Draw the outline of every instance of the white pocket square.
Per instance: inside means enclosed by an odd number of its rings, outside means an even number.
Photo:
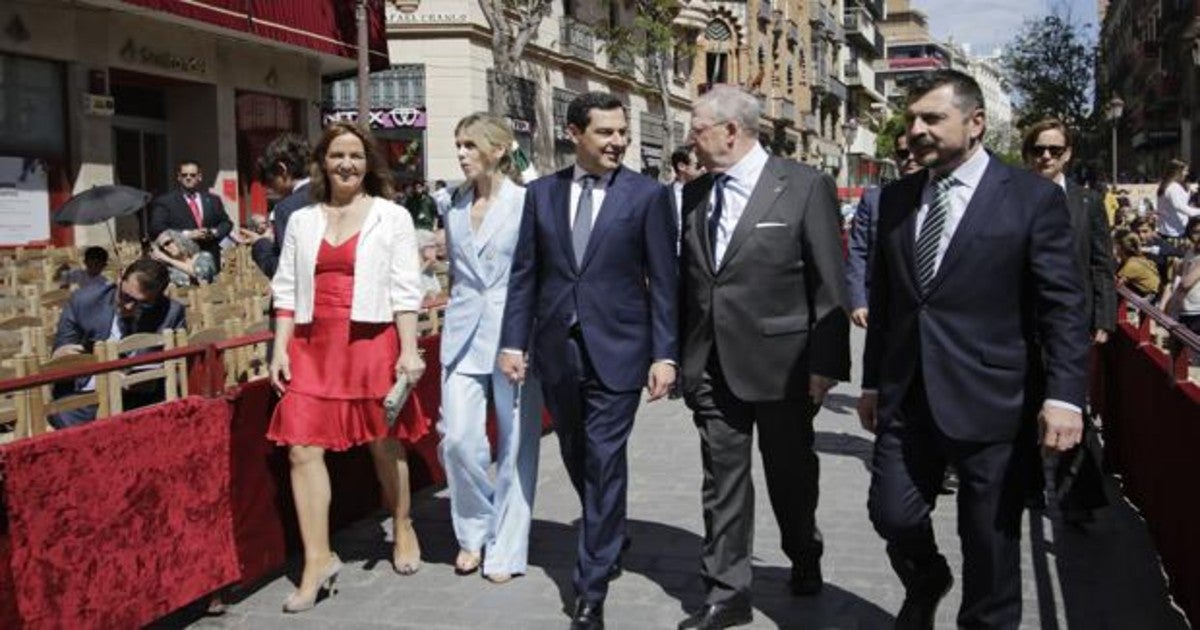
[[[787,227],[787,223],[777,222],[761,222],[756,224],[755,228],[768,228],[783,227]]]

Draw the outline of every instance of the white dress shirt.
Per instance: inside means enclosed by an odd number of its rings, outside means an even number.
[[[570,194],[569,216],[571,228],[573,228],[578,205],[582,190],[581,179],[589,174],[600,178],[592,184],[592,225],[594,226],[604,201],[607,187],[610,183],[615,170],[611,170],[600,174],[591,174],[576,164],[574,168]]]
[[[719,267],[732,234],[746,207],[752,193],[760,178],[769,156],[757,142],[752,149],[736,163],[724,172],[728,179],[725,184],[722,211],[717,230],[714,252],[714,265]],[[710,196],[709,218],[715,206],[716,185]]]
[[[1164,236],[1177,238],[1183,236],[1186,224],[1191,217],[1200,216],[1200,209],[1190,205],[1188,191],[1179,182],[1171,182],[1167,187],[1163,195],[1158,198],[1158,207],[1159,221],[1158,232]]]
[[[949,175],[956,181],[949,191],[950,199],[934,265],[934,274],[938,270],[955,232],[987,168],[990,157],[981,147],[969,158]],[[921,204],[917,214],[914,240],[919,239],[922,226],[935,197],[935,184],[931,176],[922,191]]]

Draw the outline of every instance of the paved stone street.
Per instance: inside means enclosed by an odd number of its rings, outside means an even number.
[[[503,586],[492,585],[478,576],[458,577],[451,571],[455,551],[445,491],[423,495],[416,501],[416,518],[426,563],[415,577],[396,576],[388,562],[390,525],[379,517],[341,532],[333,544],[347,565],[339,580],[341,592],[304,615],[284,616],[279,607],[294,585],[283,576],[244,596],[223,618],[187,619],[193,628],[473,628],[560,629],[569,623],[563,611],[573,598],[570,581],[576,539],[573,522],[580,511],[559,457],[556,437],[544,437],[528,575]],[[787,593],[788,570],[756,461],[755,628],[889,629],[903,598],[902,588],[889,567],[883,545],[868,523],[865,506],[871,439],[852,415],[857,386],[843,385],[834,391],[817,421],[817,445],[821,461],[821,498],[818,521],[825,535],[825,590],[819,597],[798,599]],[[701,479],[698,438],[686,409],[678,400],[642,406],[630,443],[629,531],[633,539],[624,575],[612,584],[606,611],[608,628],[673,628],[703,597],[696,573],[702,530],[699,496]],[[1085,535],[1063,528],[1049,517],[1027,515],[1022,558],[1025,602],[1023,628],[1143,629],[1187,627],[1168,601],[1164,580],[1143,524],[1123,501],[1117,501]],[[937,535],[959,576],[954,497],[944,497],[935,514]],[[939,610],[939,627],[952,628],[961,592],[957,583]],[[856,354],[863,339],[855,335]]]

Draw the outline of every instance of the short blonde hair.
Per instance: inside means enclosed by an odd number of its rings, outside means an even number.
[[[520,175],[514,163],[511,150],[515,138],[507,123],[502,119],[486,112],[477,112],[468,115],[459,121],[454,132],[455,136],[462,135],[469,139],[482,149],[485,154],[489,154],[497,148],[501,148],[505,151],[497,162],[489,165],[510,178],[517,183],[521,183]]]

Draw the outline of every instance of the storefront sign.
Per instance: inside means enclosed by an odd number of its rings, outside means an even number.
[[[469,22],[469,16],[465,13],[419,13],[405,12],[395,7],[388,5],[386,9],[386,21],[390,24],[464,24]]]
[[[49,199],[45,163],[37,159],[17,157],[0,157],[0,244],[11,245],[21,245],[32,242],[47,241],[50,236]]]
[[[369,111],[371,128],[389,129],[408,128],[424,129],[426,125],[426,113],[424,108],[389,108],[373,109]],[[322,110],[322,125],[328,125],[335,122],[355,122],[359,119],[357,110],[339,109],[335,110]]]
[[[152,66],[165,70],[197,75],[206,75],[208,67],[207,61],[196,56],[183,56],[164,50],[157,50],[143,44],[137,44],[133,38],[129,38],[119,52],[120,58],[129,63]]]
[[[512,130],[517,133],[532,134],[534,126],[532,123],[526,120],[511,118],[513,117],[505,117],[509,123]]]

